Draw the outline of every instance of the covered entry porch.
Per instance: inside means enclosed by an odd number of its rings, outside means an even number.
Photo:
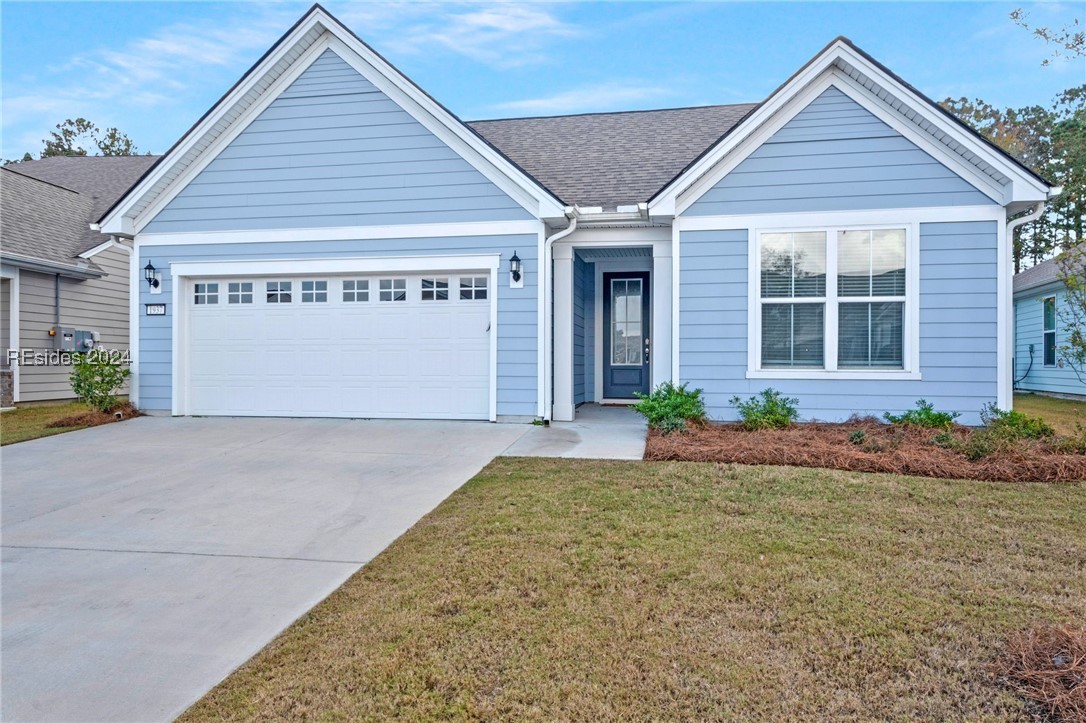
[[[636,401],[636,393],[645,393],[672,376],[673,270],[669,227],[644,228],[580,230],[554,246],[553,402],[551,418],[555,421],[574,421],[582,404],[622,404]]]

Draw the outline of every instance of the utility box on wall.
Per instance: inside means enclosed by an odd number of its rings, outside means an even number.
[[[86,352],[94,349],[99,339],[99,333],[95,331],[82,330],[66,327],[52,327],[51,332],[54,342],[54,349],[61,351]]]

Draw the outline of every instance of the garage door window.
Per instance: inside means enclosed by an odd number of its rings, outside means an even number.
[[[228,304],[253,304],[253,282],[230,282],[228,285]]]
[[[197,305],[205,305],[218,304],[219,290],[219,283],[197,283],[195,286],[194,303]]]
[[[460,299],[465,300],[485,300],[487,297],[487,277],[462,277],[460,280]]]
[[[449,299],[449,282],[447,278],[441,279],[428,279],[424,278],[421,282],[421,299],[424,301],[445,301]]]
[[[322,303],[327,302],[328,298],[327,289],[328,281],[301,281],[302,292],[301,299],[302,303]]]
[[[362,279],[352,279],[342,281],[343,299],[344,302],[367,302],[369,299],[369,281]]]
[[[406,288],[406,279],[401,278],[399,279],[383,279],[379,280],[379,300],[383,302],[396,301],[406,301],[407,297]]]
[[[291,290],[292,292],[292,282],[288,281],[270,281],[266,283],[267,303],[291,303],[292,299]]]

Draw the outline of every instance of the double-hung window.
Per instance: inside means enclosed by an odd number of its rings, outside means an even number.
[[[1054,296],[1043,298],[1043,366],[1056,366],[1056,300]]]
[[[759,233],[757,255],[757,371],[764,374],[788,370],[787,375],[815,373],[911,372],[907,351],[909,292],[906,249],[908,232],[905,227],[818,229]]]

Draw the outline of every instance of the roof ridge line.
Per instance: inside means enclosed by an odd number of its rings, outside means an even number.
[[[522,116],[512,117],[469,120],[464,122],[469,124],[521,120],[531,120],[615,115],[646,113],[703,109],[710,108],[727,108],[759,105],[758,101],[729,104],[713,104],[675,107],[592,112],[550,115]]]

